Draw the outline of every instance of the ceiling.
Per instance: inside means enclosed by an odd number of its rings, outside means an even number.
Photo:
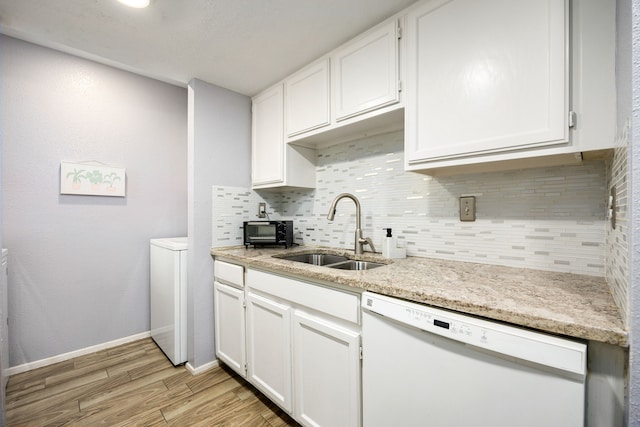
[[[153,0],[147,9],[131,9],[113,0],[0,0],[0,32],[4,34],[168,82],[183,86],[191,79],[196,78],[247,95],[253,95],[414,2],[415,0]]]

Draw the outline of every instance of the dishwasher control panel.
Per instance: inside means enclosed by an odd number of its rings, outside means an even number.
[[[466,342],[470,344],[474,344],[474,336],[482,342],[487,343],[491,334],[487,335],[487,328],[482,328],[478,329],[471,325],[458,320],[454,320],[451,313],[429,307],[417,306],[420,308],[410,307],[404,307],[405,322],[410,325],[428,332],[432,332],[444,336],[449,336],[458,340]],[[375,304],[379,305],[382,303],[376,300]],[[370,300],[370,304],[374,304],[374,300]],[[403,319],[394,319],[396,320],[403,321]],[[441,328],[441,330],[436,329]]]
[[[586,344],[499,323],[415,303],[371,293],[365,292],[362,298],[362,309],[408,326],[494,352],[565,371],[582,376],[586,375]]]

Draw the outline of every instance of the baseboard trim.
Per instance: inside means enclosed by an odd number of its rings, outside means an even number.
[[[43,359],[8,368],[7,372],[9,376],[17,374],[71,359],[77,357],[125,344],[150,337],[151,336],[150,331],[149,331],[133,335],[104,343],[66,353]]]
[[[188,361],[185,365],[186,369],[194,376],[201,374],[211,369],[215,368],[219,366],[219,362],[217,359],[213,361],[200,366],[196,368],[194,368]]]

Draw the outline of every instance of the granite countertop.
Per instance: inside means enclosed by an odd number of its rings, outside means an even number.
[[[259,249],[239,247],[214,248],[210,251],[214,257],[244,265],[313,281],[350,287],[491,319],[502,321],[547,332],[626,347],[627,337],[619,312],[604,278],[582,275],[417,257],[395,260],[387,260],[376,254],[365,254],[357,259],[388,262],[393,261],[390,265],[366,271],[337,270],[273,257],[287,254],[317,252],[338,253],[354,258],[353,251],[330,248],[301,246],[292,249],[272,248]]]

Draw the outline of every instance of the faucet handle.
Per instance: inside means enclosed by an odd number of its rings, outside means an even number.
[[[373,253],[374,252],[375,254],[376,250],[375,247],[372,241],[372,239],[367,237],[368,238],[365,238],[361,239],[361,243],[369,245]]]

